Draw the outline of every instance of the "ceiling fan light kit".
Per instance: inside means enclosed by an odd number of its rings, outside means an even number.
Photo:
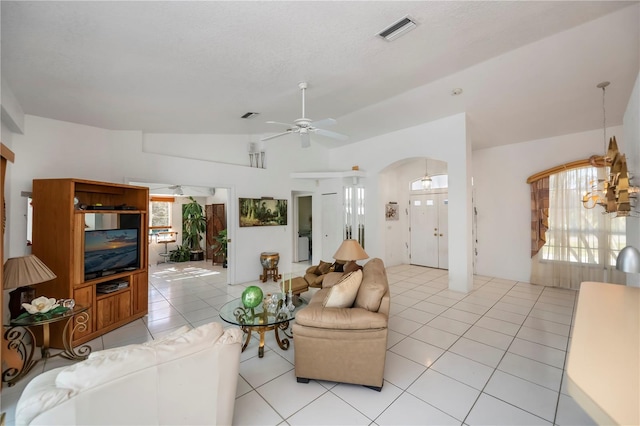
[[[302,93],[302,117],[294,120],[294,124],[285,123],[273,121],[267,121],[266,124],[273,124],[288,127],[286,131],[273,135],[261,138],[261,141],[265,141],[289,134],[296,133],[300,135],[300,141],[303,148],[309,147],[311,141],[310,134],[313,133],[339,140],[347,140],[348,136],[339,133],[326,130],[320,127],[329,126],[336,124],[336,120],[329,118],[313,121],[305,116],[305,93],[308,86],[306,82],[300,82],[298,85]]]

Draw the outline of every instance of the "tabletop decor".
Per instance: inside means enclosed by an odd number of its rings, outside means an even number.
[[[243,291],[242,296],[242,301],[243,305],[247,308],[254,308],[260,304],[263,300],[263,293],[261,288],[257,286],[249,286]]]
[[[40,296],[32,301],[31,303],[23,303],[22,306],[26,311],[18,316],[15,320],[33,316],[34,316],[36,320],[41,320],[53,317],[55,315],[66,312],[69,308],[59,304],[55,298],[48,298],[45,296]]]

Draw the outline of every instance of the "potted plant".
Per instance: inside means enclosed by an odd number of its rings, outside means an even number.
[[[189,203],[183,205],[183,243],[191,252],[191,260],[204,260],[204,253],[200,244],[200,242],[206,229],[206,218],[202,207],[193,197],[189,197],[190,201]]]
[[[169,260],[172,262],[185,262],[190,260],[191,252],[189,248],[183,245],[179,245],[176,249],[170,251],[170,255]]]
[[[227,233],[227,229],[222,229],[215,238],[216,242],[211,248],[215,250],[214,255],[218,255],[218,254],[223,256],[223,268],[227,268],[228,241]]]

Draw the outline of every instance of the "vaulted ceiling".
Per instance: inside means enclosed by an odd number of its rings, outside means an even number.
[[[604,79],[612,82],[607,91],[607,120],[609,125],[620,124],[638,71],[640,46],[640,6],[637,2],[609,1],[411,2],[389,1],[229,1],[168,2],[14,1],[1,1],[1,72],[25,113],[110,129],[165,133],[270,134],[283,130],[263,122],[270,120],[290,123],[301,116],[299,81],[308,81],[306,116],[315,119],[332,117],[339,121],[331,130],[349,135],[352,142],[464,111],[468,113],[474,149],[596,129],[602,126],[602,93],[595,86]],[[418,27],[389,43],[375,34],[408,14]],[[344,143],[314,135],[313,140],[331,147]],[[239,118],[249,111],[261,113],[250,120]],[[450,95],[454,88],[463,88],[462,95]]]

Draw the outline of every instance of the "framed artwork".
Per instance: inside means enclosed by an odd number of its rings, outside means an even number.
[[[385,214],[385,219],[388,221],[392,221],[399,220],[398,208],[398,204],[396,203],[388,203],[387,205],[386,203]]]
[[[287,199],[278,200],[270,198],[260,198],[256,199],[250,198],[239,198],[239,219],[240,227],[269,226],[287,225]]]

